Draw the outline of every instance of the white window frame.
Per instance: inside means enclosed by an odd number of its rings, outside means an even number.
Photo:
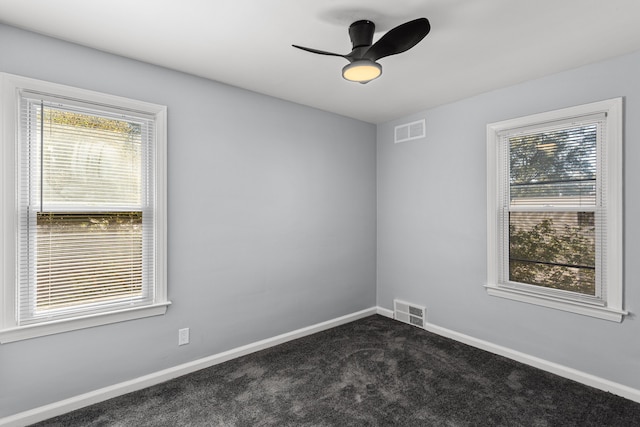
[[[622,149],[623,127],[623,101],[621,97],[533,115],[487,124],[487,212],[488,264],[486,289],[489,295],[495,296],[612,321],[619,322],[629,313],[623,310],[623,220],[622,200],[623,196]],[[604,215],[607,228],[606,239],[606,275],[605,286],[606,300],[603,305],[587,304],[577,299],[569,299],[542,292],[530,291],[523,287],[516,288],[500,282],[502,261],[501,240],[505,234],[499,218],[501,206],[500,172],[506,159],[501,159],[501,141],[500,134],[506,131],[527,126],[544,126],[550,123],[604,112],[607,124],[603,152],[607,163],[605,184],[606,188],[602,188],[607,198],[607,207]]]
[[[164,314],[170,303],[167,298],[166,259],[166,167],[167,111],[165,106],[130,99],[4,73],[0,73],[0,161],[2,169],[0,176],[0,199],[2,203],[0,210],[0,272],[0,344],[74,330]],[[154,299],[149,305],[69,318],[19,326],[17,319],[17,267],[18,212],[17,199],[19,108],[20,90],[35,92],[121,110],[135,111],[155,116],[155,180],[156,184],[155,205],[154,244],[155,264]]]

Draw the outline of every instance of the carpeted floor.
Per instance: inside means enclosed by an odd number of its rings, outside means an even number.
[[[136,392],[113,399],[42,422],[41,426],[619,426],[640,426],[640,404],[621,398],[381,316],[372,316],[367,318],[227,362]]]

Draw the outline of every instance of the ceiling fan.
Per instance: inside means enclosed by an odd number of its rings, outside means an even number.
[[[372,44],[376,24],[368,20],[360,20],[351,24],[349,28],[349,34],[352,44],[352,51],[345,55],[296,45],[291,46],[313,53],[332,56],[338,56],[347,59],[350,63],[342,69],[342,74],[345,79],[365,84],[379,77],[382,72],[382,67],[376,61],[384,57],[404,52],[412,48],[424,38],[430,31],[430,22],[425,18],[418,18],[395,27],[382,36],[376,43]]]

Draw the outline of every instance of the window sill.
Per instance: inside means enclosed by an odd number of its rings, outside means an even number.
[[[149,306],[133,308],[106,313],[102,313],[88,316],[47,322],[24,326],[16,327],[0,330],[0,344],[18,341],[43,336],[61,333],[76,330],[125,321],[165,314],[167,308],[171,303],[167,301]]]
[[[484,285],[489,295],[495,296],[532,304],[551,308],[588,316],[615,322],[622,322],[623,317],[629,312],[608,307],[595,306],[578,302],[569,301],[548,296],[536,295],[514,289],[506,288],[491,284],[493,285]]]

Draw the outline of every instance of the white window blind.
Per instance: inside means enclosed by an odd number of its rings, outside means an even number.
[[[154,120],[149,115],[26,91],[22,91],[20,96],[18,206],[18,324],[22,325],[149,304],[154,300],[154,181],[152,177],[154,153]]]
[[[606,297],[606,288],[602,282],[607,277],[601,273],[606,267],[606,227],[601,214],[606,208],[606,200],[601,189],[606,179],[605,162],[597,160],[603,156],[602,146],[606,132],[606,116],[600,114],[535,126],[511,129],[499,135],[504,158],[501,175],[502,191],[500,227],[503,231],[502,249],[501,284],[594,304],[604,305]]]

